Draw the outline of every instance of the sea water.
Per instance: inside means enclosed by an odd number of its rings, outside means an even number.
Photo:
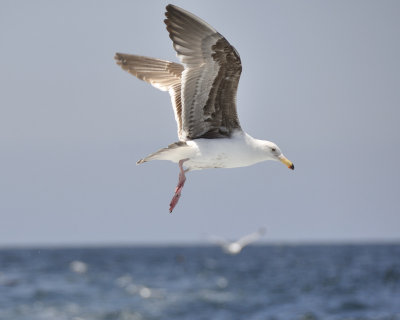
[[[180,247],[145,247],[50,249],[0,249],[0,320],[87,320],[91,319],[134,320],[156,319],[191,320],[221,320],[308,319],[345,320],[400,319],[400,245],[265,245],[246,247],[240,254],[232,256],[224,253],[217,247],[188,246]]]

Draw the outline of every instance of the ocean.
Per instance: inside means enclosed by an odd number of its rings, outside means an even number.
[[[226,255],[219,247],[195,246],[128,247],[29,249],[0,249],[0,320],[7,320],[106,320],[165,320],[265,320],[317,319],[334,320],[400,319],[400,245],[383,245],[270,245],[248,246],[238,255]]]

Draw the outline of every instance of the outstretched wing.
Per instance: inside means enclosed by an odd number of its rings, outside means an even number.
[[[163,91],[168,91],[170,94],[178,129],[178,136],[181,140],[182,132],[182,113],[181,90],[181,78],[184,67],[179,64],[167,61],[135,55],[116,53],[115,58],[117,62],[122,68],[138,78],[149,83],[155,87]]]
[[[185,139],[208,138],[219,138],[228,137],[236,130],[241,130],[236,108],[236,96],[238,84],[242,68],[239,54],[229,42],[211,26],[194,15],[174,5],[167,5],[165,22],[178,57],[185,66],[182,76],[182,129]]]
[[[266,230],[265,228],[260,228],[259,230],[255,232],[245,236],[239,239],[237,242],[238,243],[243,247],[255,241],[263,235],[265,234]]]

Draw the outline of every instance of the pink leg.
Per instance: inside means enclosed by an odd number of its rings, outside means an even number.
[[[169,210],[171,214],[172,212],[179,200],[181,196],[181,190],[182,190],[186,180],[185,174],[185,170],[183,168],[183,163],[190,159],[184,159],[179,161],[179,168],[180,170],[178,183],[175,190],[175,193],[170,203],[170,208]]]

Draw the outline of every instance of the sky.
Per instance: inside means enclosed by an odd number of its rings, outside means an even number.
[[[178,166],[172,162],[155,161],[136,166],[137,160],[178,140],[169,96],[123,71],[112,59],[116,51],[178,61],[163,22],[167,1],[102,1],[2,0],[0,8],[0,246],[158,244],[180,244],[207,243],[210,234],[234,239],[264,226],[268,230],[262,241],[271,243],[400,241],[400,85],[400,1],[173,1],[178,5],[202,18],[224,35],[240,54],[243,67],[238,93],[238,111],[242,128],[254,137],[274,141],[297,168],[292,172],[280,163],[271,161],[244,168],[203,170],[189,173],[180,201],[172,215],[168,210],[178,177]]]

